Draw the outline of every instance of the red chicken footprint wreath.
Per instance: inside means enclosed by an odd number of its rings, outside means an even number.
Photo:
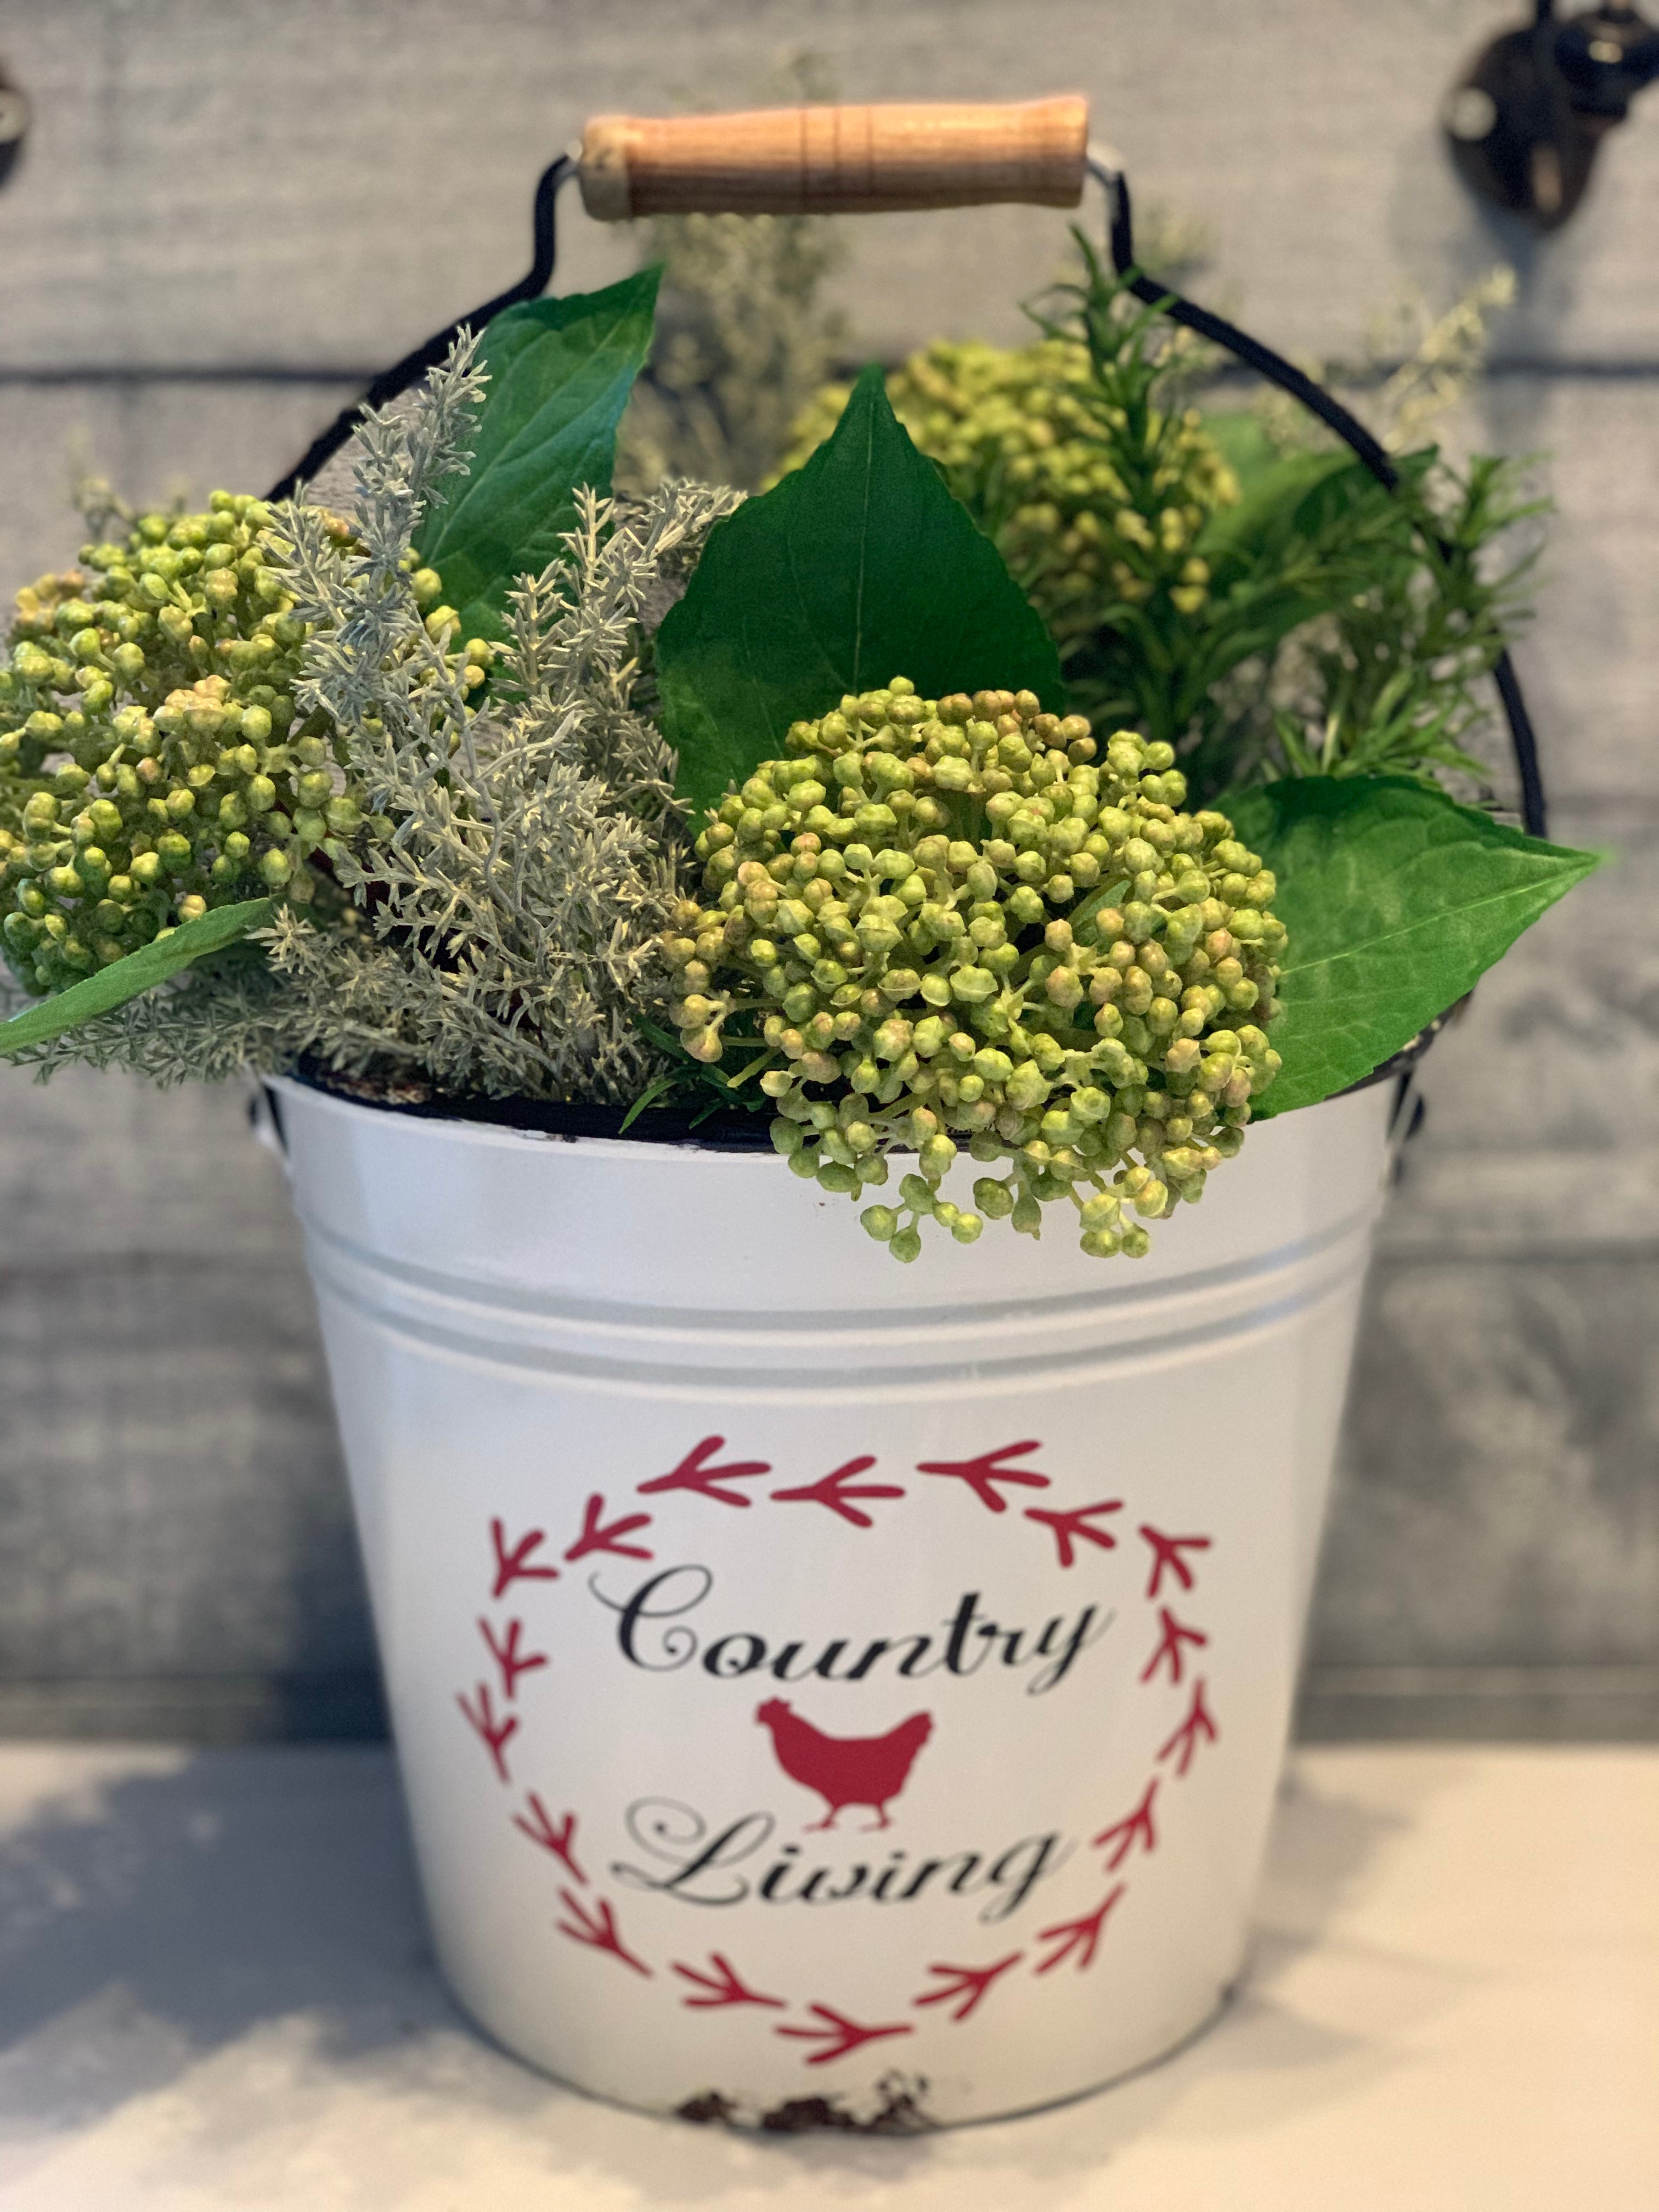
[[[932,1962],[924,1970],[933,1981],[908,2002],[952,2025],[966,2021],[1023,1967],[1035,1978],[1094,1966],[1109,1920],[1128,1893],[1130,1862],[1158,1850],[1160,1790],[1186,1777],[1200,1749],[1220,1737],[1203,1674],[1191,1670],[1210,1635],[1173,1609],[1196,1590],[1200,1561],[1213,1539],[1140,1523],[1136,1533],[1151,1554],[1144,1600],[1155,1611],[1156,1638],[1136,1679],[1148,1691],[1183,1692],[1182,1715],[1157,1753],[1141,1797],[1091,1838],[1110,1887],[1090,1910],[1039,1930],[1028,1945],[983,1963]],[[873,1811],[866,1831],[884,1829],[934,1727],[931,1714],[915,1713],[880,1737],[835,1737],[820,1729],[778,1698],[757,1709],[782,1772],[821,1800],[825,1812],[807,1831],[836,1830],[843,1811]],[[877,1466],[875,1455],[859,1455],[817,1479],[763,1492],[746,1487],[775,1471],[763,1460],[719,1462],[726,1440],[710,1435],[694,1445],[669,1473],[639,1483],[638,1496],[684,1492],[714,1506],[746,1510],[757,1503],[820,1504],[859,1531],[877,1526],[868,1505],[908,1496],[902,1484],[856,1480]],[[557,1933],[649,1979],[656,1970],[624,1940],[612,1902],[596,1894],[577,1853],[578,1815],[567,1808],[556,1816],[532,1790],[509,1817],[521,1835],[559,1865]],[[608,1521],[603,1492],[586,1498],[580,1527],[555,1565],[541,1528],[511,1534],[501,1516],[489,1521],[489,1601],[499,1606],[518,1585],[556,1583],[565,1567],[597,1553],[650,1562],[654,1553],[636,1539],[653,1525],[650,1512],[623,1513]],[[492,1671],[455,1700],[503,1787],[509,1787],[521,1682],[550,1666],[550,1655],[533,1648],[526,1620],[517,1613],[476,1623]],[[962,1495],[996,1516],[1009,1514],[1009,1491],[1048,1489],[1051,1480],[1029,1463],[1042,1444],[1027,1438],[961,1460],[919,1462],[916,1474],[958,1481]],[[822,2001],[799,2006],[805,2018],[772,2023],[772,2033],[804,2045],[803,2063],[816,2067],[846,2058],[872,2042],[911,2035],[915,2021],[861,2022]],[[702,1966],[671,1960],[687,2009],[789,2011],[792,2000],[754,1987],[726,1954],[714,1950]],[[1079,1546],[1113,1551],[1120,1538],[1104,1522],[1125,1505],[1115,1498],[1066,1509],[1025,1506],[1017,1517],[1048,1532],[1060,1571],[1080,1561]]]

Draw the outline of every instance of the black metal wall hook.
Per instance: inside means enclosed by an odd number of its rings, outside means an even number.
[[[349,440],[368,413],[400,395],[443,360],[463,328],[478,331],[506,307],[541,296],[554,272],[556,258],[556,202],[560,187],[577,169],[574,155],[562,155],[543,173],[536,186],[532,205],[533,264],[526,276],[518,283],[441,329],[383,374],[314,441],[300,461],[273,486],[266,496],[273,501],[290,498],[301,483],[309,481]]]
[[[1087,165],[1107,194],[1109,246],[1114,267],[1133,296],[1227,351],[1296,399],[1346,443],[1375,478],[1391,492],[1399,489],[1400,477],[1384,447],[1362,422],[1329,392],[1282,356],[1226,319],[1188,301],[1139,270],[1134,257],[1132,201],[1127,181],[1114,156],[1103,149],[1091,149]],[[1522,821],[1529,836],[1547,836],[1547,811],[1535,734],[1510,655],[1506,648],[1493,665],[1492,675],[1505,715],[1519,779]]]
[[[25,94],[9,75],[3,62],[0,60],[0,186],[7,183],[21,156],[31,121],[31,106]]]
[[[1659,28],[1644,18],[1632,0],[1601,0],[1582,14],[1558,20],[1553,0],[1534,0],[1533,21],[1498,34],[1472,57],[1443,103],[1442,121],[1448,151],[1465,184],[1479,198],[1547,234],[1570,219],[1589,187],[1601,141],[1626,117],[1637,94],[1659,78]]]

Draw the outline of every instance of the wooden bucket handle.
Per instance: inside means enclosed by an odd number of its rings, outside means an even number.
[[[661,118],[600,115],[586,125],[578,167],[587,214],[603,222],[693,211],[757,214],[881,212],[1011,202],[1066,208],[1079,204],[1085,180],[1089,111],[1082,96],[1066,95],[1021,103],[984,104],[915,103],[811,106]]]

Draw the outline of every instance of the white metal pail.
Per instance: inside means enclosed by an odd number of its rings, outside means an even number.
[[[1055,1230],[1037,1245],[995,1228],[972,1250],[936,1236],[907,1269],[866,1237],[853,1208],[761,1154],[545,1136],[374,1109],[283,1080],[275,1086],[318,1296],[424,1889],[444,1972],[464,2006],[507,2046],[568,2082],[634,2106],[750,2124],[927,2124],[1004,2115],[1095,2087],[1169,2050],[1211,2015],[1238,1970],[1285,1735],[1300,1636],[1384,1164],[1391,1091],[1386,1085],[1264,1125],[1139,1262],[1088,1259]]]

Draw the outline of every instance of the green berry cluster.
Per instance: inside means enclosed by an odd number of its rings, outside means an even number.
[[[306,903],[328,866],[367,830],[362,800],[338,769],[331,723],[295,704],[306,627],[294,614],[270,510],[258,498],[216,491],[204,514],[140,515],[125,540],[83,546],[79,570],[43,576],[20,592],[0,683],[0,939],[16,978],[30,992],[58,991],[210,908],[275,890]],[[434,635],[459,624],[432,570],[412,578]],[[491,656],[481,640],[465,650],[467,684],[483,684]]]
[[[1071,1202],[1086,1253],[1144,1255],[1147,1221],[1201,1194],[1206,1172],[1238,1150],[1251,1106],[1280,1065],[1266,1034],[1286,932],[1269,909],[1275,880],[1218,812],[1182,812],[1186,787],[1170,746],[1120,731],[1100,750],[1084,717],[1048,714],[1028,690],[926,700],[901,677],[788,733],[789,757],[762,764],[696,840],[703,896],[678,907],[665,945],[676,988],[671,1012],[689,1052],[708,1064],[737,1051],[777,1109],[772,1139],[796,1172],[854,1198],[887,1183],[890,1151],[917,1154],[892,1204],[870,1206],[864,1226],[902,1261],[916,1257],[924,1216],[969,1243],[991,1217],[1036,1237],[1045,1204]],[[1007,1170],[975,1182],[971,1211],[941,1194],[961,1141],[977,1162]]]
[[[1005,558],[1062,646],[1091,632],[1111,599],[1141,605],[1161,587],[1181,614],[1196,615],[1209,599],[1210,570],[1194,544],[1213,512],[1238,501],[1237,481],[1194,409],[1171,418],[1154,407],[1137,423],[1101,389],[1085,345],[1056,337],[1020,349],[1003,350],[976,342],[939,341],[914,356],[887,380],[891,404],[918,447],[942,466],[954,491],[993,533]],[[836,426],[851,388],[829,386],[799,422],[785,469],[799,466]]]

